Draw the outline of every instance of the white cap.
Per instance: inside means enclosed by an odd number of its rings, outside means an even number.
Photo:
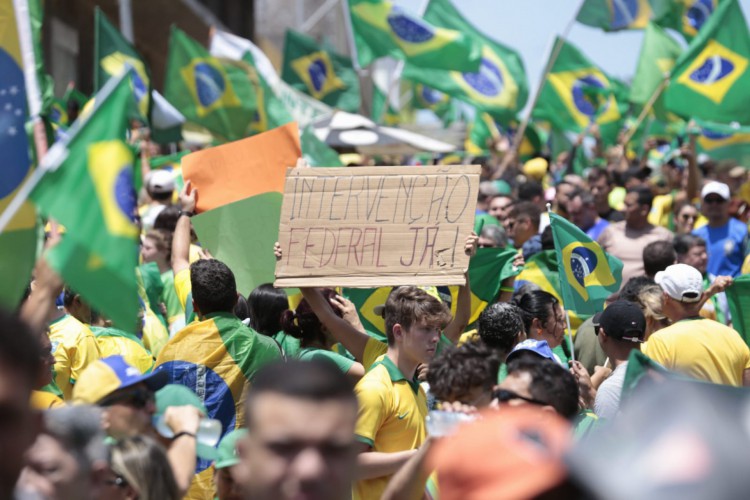
[[[169,193],[173,191],[175,187],[174,179],[174,175],[171,171],[163,170],[154,170],[150,172],[147,181],[147,187],[149,192],[158,194]]]
[[[672,298],[678,301],[688,303],[698,302],[701,298],[703,291],[703,279],[701,273],[694,267],[684,264],[675,264],[667,267],[664,271],[657,272],[655,276],[655,282],[660,285],[663,291]]]
[[[711,181],[704,186],[701,192],[701,199],[705,199],[708,195],[712,194],[716,194],[720,196],[725,200],[729,200],[731,196],[730,190],[727,184],[715,181]]]

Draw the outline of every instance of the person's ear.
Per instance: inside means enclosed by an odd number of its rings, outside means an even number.
[[[531,332],[536,331],[539,335],[543,330],[542,324],[539,318],[534,318],[532,321],[531,328]]]
[[[404,330],[401,324],[396,323],[393,327],[393,331],[392,331],[394,339],[397,340],[402,340],[404,335]]]
[[[557,414],[557,411],[553,406],[549,405],[545,405],[541,407],[541,409],[542,411],[551,413],[556,414]]]
[[[603,328],[604,327],[599,327],[599,332],[598,334],[601,339],[602,342],[607,342],[609,338],[609,336],[608,336]]]

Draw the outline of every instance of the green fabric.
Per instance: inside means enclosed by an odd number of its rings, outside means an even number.
[[[592,410],[584,409],[579,412],[574,421],[574,439],[577,441],[583,439],[594,429],[599,425],[599,418]]]
[[[259,133],[264,132],[288,123],[293,120],[292,116],[283,101],[274,93],[269,84],[260,74],[256,68],[254,58],[250,52],[245,52],[242,57],[242,61],[249,65],[250,69],[249,74],[251,83],[257,96],[257,110],[252,119],[251,126],[251,130],[255,133]]]
[[[14,217],[13,221],[27,220],[29,227],[20,227],[16,229],[7,229],[0,233],[0,278],[3,284],[0,288],[0,304],[9,310],[14,310],[18,307],[27,287],[30,283],[32,270],[35,262],[38,234],[35,226],[36,220],[33,208],[29,203],[24,210],[28,211],[28,217],[21,214]]]
[[[448,68],[454,71],[441,71],[424,69],[412,64],[406,64],[403,76],[413,81],[425,84],[448,95],[468,103],[500,120],[507,121],[525,106],[528,96],[528,84],[523,62],[519,53],[511,48],[499,43],[479,31],[465,19],[449,0],[431,0],[423,18],[438,26],[463,32],[482,47],[482,67],[471,74],[459,68]],[[488,75],[501,75],[500,83]]]
[[[160,277],[163,287],[160,297],[160,301],[165,304],[167,311],[167,318],[168,320],[179,315],[183,315],[184,311],[177,295],[174,285],[174,274],[172,270],[168,270],[160,275]]]
[[[722,124],[700,120],[695,120],[699,133],[696,141],[697,151],[707,154],[711,159],[718,160],[730,159],[736,161],[741,165],[750,165],[750,126],[737,126]]]
[[[276,340],[281,347],[285,356],[288,358],[296,357],[300,351],[300,340],[289,335],[282,331],[280,331],[271,337]]]
[[[653,23],[649,23],[645,31],[635,75],[633,78],[629,97],[632,102],[643,106],[649,101],[662,83],[664,79],[672,69],[682,50],[680,46],[664,29]],[[662,120],[666,119],[666,111],[664,107],[664,94],[662,94],[655,103],[653,108],[657,115]]]
[[[63,394],[57,385],[55,381],[53,375],[53,380],[48,384],[39,389],[41,391],[50,393],[62,399],[63,399]],[[54,370],[53,373],[54,375]]]
[[[143,345],[142,339],[138,338],[135,334],[131,333],[115,328],[111,327],[89,326],[90,330],[91,330],[95,337],[118,337],[125,338],[131,340],[136,343],[145,348]]]
[[[222,438],[217,448],[217,457],[215,461],[214,467],[218,470],[239,464],[241,461],[238,455],[237,444],[240,440],[245,438],[248,434],[248,430],[244,428],[240,428],[232,431]]]
[[[164,291],[164,284],[162,280],[162,276],[156,263],[154,261],[149,263],[145,263],[138,266],[138,272],[142,280],[150,308],[156,313],[159,314],[160,310],[159,304],[162,302],[161,297]]]
[[[139,230],[132,220],[136,207],[132,183],[133,152],[125,142],[125,134],[127,127],[126,113],[132,101],[129,81],[123,77],[107,96],[97,94],[97,106],[85,121],[78,123],[64,142],[58,142],[49,152],[47,158],[50,164],[60,167],[47,173],[31,194],[31,198],[44,215],[55,219],[67,228],[62,241],[48,253],[48,260],[53,269],[93,307],[112,319],[115,325],[127,331],[134,331],[138,308],[138,295],[134,269],[137,262]]]
[[[256,98],[257,94],[251,82],[248,65],[240,61],[220,60],[210,55],[204,47],[173,25],[171,32],[165,79],[164,97],[190,121],[204,127],[221,138],[229,141],[244,138],[252,133],[252,121],[258,110]]]
[[[602,0],[585,0],[581,6],[576,19],[579,23],[608,31],[616,31],[628,29],[642,29],[650,17],[652,11],[647,1],[641,0],[634,2],[626,2]]]
[[[555,47],[560,47],[559,53],[547,77],[532,115],[535,119],[549,121],[555,127],[561,130],[581,133],[593,122],[599,125],[602,140],[606,143],[615,143],[623,118],[625,102],[620,102],[617,94],[622,91],[622,87],[588,59],[578,48],[558,37],[555,42]]]
[[[656,372],[662,377],[666,376],[673,377],[673,374],[663,367],[638,350],[632,350],[628,358],[628,364],[622,388],[620,407],[624,405],[626,400],[630,397],[642,379],[651,372]]]
[[[380,57],[389,56],[407,61],[420,67],[463,71],[477,71],[480,65],[481,55],[480,47],[467,32],[450,29],[440,29],[430,24],[427,15],[421,19],[395,6],[388,0],[347,0],[359,65],[364,68]]]
[[[343,373],[347,373],[353,365],[354,361],[334,352],[316,348],[302,348],[297,354],[297,358],[304,361],[321,360],[325,360],[334,363]]]
[[[750,345],[750,275],[746,274],[738,277],[734,279],[732,286],[725,291],[731,314],[733,328],[739,332],[746,344]]]
[[[330,106],[349,112],[359,112],[360,100],[360,91],[359,78],[349,57],[327,50],[319,45],[313,38],[293,30],[287,30],[284,45],[284,61],[280,77],[296,89],[313,97]]]
[[[657,24],[667,28],[670,28],[682,34],[688,42],[694,38],[699,30],[704,26],[707,18],[713,17],[713,14],[716,10],[718,0],[683,1],[667,0],[649,0],[654,11],[653,18]]]
[[[265,364],[281,359],[281,353],[277,344],[270,338],[256,332],[242,323],[233,313],[223,312],[209,314],[204,318],[213,320],[227,351],[248,380],[252,380],[256,372]]]
[[[560,285],[564,307],[579,314],[594,314],[603,310],[604,302],[611,294],[619,290],[622,280],[622,261],[604,252],[601,247],[576,226],[554,213],[550,213],[550,223],[555,245],[557,259],[560,271],[559,275]]]
[[[413,392],[417,395],[419,388],[419,382],[416,378],[416,372],[415,374],[415,378],[410,380],[406,378],[400,370],[388,356],[384,356],[383,359],[373,364],[371,369],[380,364],[384,366],[392,382],[405,381],[409,384]]]
[[[128,66],[132,67],[131,78],[131,84],[135,102],[137,103],[140,114],[144,117],[148,117],[150,113],[152,84],[150,73],[142,58],[133,47],[109,21],[98,6],[95,8],[94,57],[94,91],[100,90],[109,79],[118,76]]]
[[[303,157],[311,167],[343,167],[344,165],[341,161],[337,152],[318,139],[310,126],[303,128],[300,135],[300,141]]]
[[[665,102],[667,109],[681,116],[725,123],[737,122],[743,124],[750,124],[750,109],[747,105],[750,94],[750,34],[741,8],[736,0],[722,1],[684,53],[678,59],[672,72],[671,83],[665,92]]]

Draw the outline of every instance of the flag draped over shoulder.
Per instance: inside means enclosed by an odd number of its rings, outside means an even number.
[[[641,29],[646,26],[652,14],[652,10],[648,0],[585,0],[576,19],[580,23],[590,26],[600,28],[606,31],[615,31],[627,29]]]
[[[593,122],[599,125],[602,137],[605,141],[612,142],[616,138],[623,116],[617,97],[621,87],[611,79],[599,68],[595,65],[576,47],[558,37],[554,45],[562,44],[557,58],[548,75],[533,113],[534,118],[551,122],[556,128],[567,131],[580,132],[584,130]]]
[[[595,242],[576,226],[554,213],[550,213],[550,224],[555,244],[555,249],[558,262],[560,285],[564,307],[579,314],[593,314],[602,310],[606,298],[620,289],[623,263],[618,259],[609,255]]]
[[[0,178],[0,213],[4,212],[24,181],[31,173],[32,160],[29,154],[29,142],[24,128],[27,115],[27,96],[15,9],[12,0],[0,0],[0,24],[3,28],[0,32],[0,111],[0,145],[4,158]],[[33,205],[27,201],[0,235],[0,280],[4,284],[0,288],[0,305],[11,310],[16,308],[29,281],[36,253],[37,236],[36,229],[36,215]],[[28,96],[29,100],[36,99],[37,107],[41,106],[40,96]],[[30,23],[29,18],[24,21]]]
[[[444,93],[468,103],[500,120],[506,120],[514,116],[525,104],[528,97],[528,85],[524,66],[520,55],[512,49],[491,39],[480,32],[466,20],[449,0],[432,0],[429,5],[425,14],[425,19],[438,26],[461,31],[469,36],[481,46],[481,64],[478,70],[467,71],[456,68],[450,72],[430,70],[407,64],[404,71],[404,77],[429,86]]]
[[[654,20],[661,26],[673,29],[683,35],[687,41],[692,40],[698,33],[713,14],[719,4],[719,0],[650,0],[654,11]]]
[[[165,79],[165,98],[184,115],[187,120],[202,126],[225,140],[236,140],[250,135],[253,117],[256,111],[256,93],[249,77],[247,64],[241,61],[227,61],[212,57],[204,47],[176,27],[172,27]]]
[[[359,78],[354,69],[350,58],[325,49],[317,44],[313,38],[292,30],[287,30],[284,47],[284,61],[281,78],[293,87],[331,106],[350,112],[358,111],[360,104],[360,93]]]
[[[737,122],[750,125],[750,108],[747,104],[750,97],[750,34],[741,8],[737,0],[724,0],[712,15],[676,63],[672,72],[671,83],[665,94],[665,103],[668,109],[681,116],[698,118],[721,123]]]
[[[62,241],[47,254],[49,263],[73,289],[80,293],[89,304],[111,319],[118,327],[127,331],[134,331],[137,319],[138,301],[135,268],[137,262],[139,230],[134,221],[136,201],[133,185],[133,152],[125,141],[127,126],[127,112],[132,103],[129,75],[124,74],[117,80],[112,80],[96,95],[97,105],[90,115],[72,129],[67,140],[55,144],[49,151],[40,168],[50,169],[30,195],[41,213],[60,222],[67,230]]]
[[[649,23],[646,27],[636,70],[631,86],[629,98],[631,102],[641,105],[645,105],[672,70],[682,51],[680,46],[664,29],[653,23]],[[655,105],[654,109],[663,108],[663,103],[659,106]],[[663,94],[659,99],[659,104],[663,99]]]
[[[121,74],[128,65],[132,68],[131,77],[131,83],[135,100],[139,111],[144,118],[148,118],[151,104],[151,94],[152,86],[150,73],[143,60],[133,47],[122,35],[116,27],[111,24],[98,6],[95,8],[94,88],[97,92],[108,80]]]
[[[390,0],[347,0],[351,18],[353,34],[357,49],[359,65],[364,68],[379,57],[388,56],[405,60],[412,64],[423,67],[448,70],[475,71],[479,68],[481,54],[479,45],[464,32],[435,26],[395,5]]]
[[[750,345],[750,275],[745,274],[735,278],[732,286],[727,289],[725,293],[729,304],[732,320],[732,327],[739,332],[746,344]]]

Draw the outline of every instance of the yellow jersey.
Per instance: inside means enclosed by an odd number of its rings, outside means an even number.
[[[89,327],[70,315],[66,315],[54,321],[49,325],[48,332],[52,347],[52,353],[55,358],[54,373],[54,380],[61,391],[65,400],[71,399],[73,386],[80,375],[90,363],[100,358],[100,354],[96,340]]]
[[[128,364],[136,368],[143,374],[149,373],[152,369],[154,364],[154,358],[150,352],[146,349],[140,339],[133,335],[118,329],[112,328],[90,327],[95,336],[99,349],[102,358],[114,355],[121,355]]]

